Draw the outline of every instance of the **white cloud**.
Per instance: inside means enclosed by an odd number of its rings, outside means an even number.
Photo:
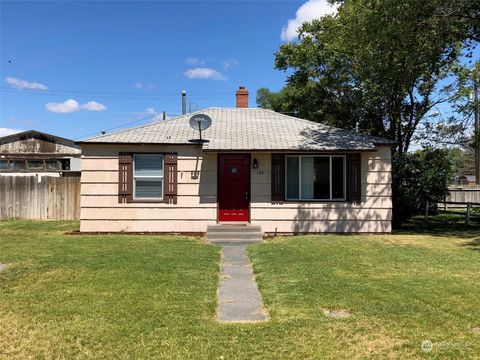
[[[91,101],[81,105],[80,108],[85,110],[96,111],[101,111],[106,110],[106,106],[105,105],[94,101]]]
[[[48,111],[56,113],[69,113],[78,111],[83,110],[98,111],[102,111],[106,109],[105,105],[92,101],[88,102],[84,104],[79,104],[75,99],[69,99],[65,101],[60,103],[55,103],[51,102],[46,104],[45,107]]]
[[[6,82],[13,88],[19,90],[25,89],[36,90],[48,90],[47,86],[43,84],[35,82],[31,82],[24,80],[12,77],[6,77]]]
[[[185,61],[186,64],[191,65],[201,66],[205,65],[206,61],[198,58],[196,57],[188,57]]]
[[[199,79],[220,80],[227,80],[224,76],[214,69],[201,67],[196,67],[198,68],[194,68],[187,70],[184,74],[184,75],[191,79]]]
[[[224,70],[228,70],[230,67],[234,66],[238,66],[239,64],[239,63],[236,59],[232,58],[227,59],[222,61],[222,65],[224,69]]]
[[[81,110],[80,109],[80,105],[77,101],[72,99],[69,99],[61,103],[55,103],[51,102],[46,104],[45,107],[48,111],[56,113],[69,113],[77,111]]]
[[[148,88],[150,89],[154,87],[154,85],[152,84],[146,84],[141,82],[137,82],[132,86],[137,89]]]
[[[158,121],[163,120],[163,112],[159,112],[154,109],[156,108],[151,107],[149,108],[147,108],[144,113],[140,113],[143,114],[154,115],[153,120],[154,121]],[[165,113],[166,119],[168,119],[168,115],[166,114]]]
[[[25,131],[24,130],[9,128],[0,128],[0,137],[2,137],[17,133],[21,132]]]
[[[338,4],[333,5],[329,4],[326,0],[309,0],[301,6],[296,12],[296,15],[294,19],[289,19],[287,24],[282,28],[281,37],[281,41],[292,41],[296,39],[298,35],[297,29],[305,22],[309,22],[315,19],[321,18],[326,15],[334,15],[338,10]]]

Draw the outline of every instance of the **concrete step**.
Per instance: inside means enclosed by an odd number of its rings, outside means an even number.
[[[229,238],[227,239],[208,239],[208,242],[214,244],[227,244],[236,245],[247,244],[258,243],[262,241],[257,239],[253,240],[237,239],[233,238]]]
[[[226,232],[207,232],[207,237],[210,239],[227,238],[234,238],[250,240],[253,239],[253,240],[257,239],[261,240],[263,236],[263,232],[228,232],[224,231]]]
[[[254,225],[243,225],[220,224],[216,225],[211,225],[207,226],[207,233],[210,232],[262,232],[262,230],[260,226]]]
[[[217,224],[219,225],[211,225],[207,227],[207,241],[214,243],[248,243],[261,242],[263,238],[263,233],[260,226],[248,225]]]

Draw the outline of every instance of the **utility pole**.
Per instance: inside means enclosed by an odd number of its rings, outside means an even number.
[[[474,142],[475,164],[475,179],[476,185],[480,185],[480,113],[480,107],[478,95],[479,95],[479,71],[478,66],[474,71],[473,75],[474,107]]]

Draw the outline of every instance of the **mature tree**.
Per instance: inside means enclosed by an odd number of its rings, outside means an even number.
[[[437,203],[443,200],[448,193],[448,186],[451,182],[453,166],[449,152],[445,149],[440,149],[427,148],[411,153],[406,153],[401,156],[397,155],[398,159],[395,163],[398,169],[394,173],[394,191],[397,195],[397,201],[396,216],[394,219],[398,225],[411,216],[420,212],[427,206],[431,205],[436,206]]]
[[[476,109],[480,108],[480,104],[476,101],[473,95],[475,79],[480,79],[480,60],[472,65],[459,66],[454,69],[454,80],[447,87],[451,95],[449,106],[450,111],[445,114],[439,111],[427,118],[423,122],[422,126],[415,136],[415,141],[426,146],[445,145],[457,145],[464,149],[472,149],[480,143],[480,139],[475,140],[474,127],[474,113]]]
[[[342,3],[337,15],[324,17],[302,25],[297,42],[282,44],[276,55],[275,67],[280,70],[290,71],[285,87],[278,93],[273,93],[266,89],[260,89],[257,96],[259,106],[296,114],[301,117],[348,129],[358,128],[361,132],[395,140],[397,144],[394,159],[394,216],[397,221],[413,214],[412,202],[432,201],[435,194],[443,195],[448,190],[446,181],[435,182],[435,172],[449,161],[439,159],[445,154],[429,152],[413,157],[408,152],[412,141],[419,142],[428,136],[435,135],[437,139],[458,136],[454,141],[464,141],[465,128],[460,118],[451,118],[440,123],[430,117],[435,115],[435,107],[443,102],[455,100],[465,88],[467,71],[461,68],[459,61],[462,57],[472,57],[472,48],[480,39],[480,0],[356,0],[334,1]],[[412,174],[420,176],[422,172],[429,175],[428,181],[422,178],[423,194],[418,193],[403,184],[415,185],[417,180]],[[451,79],[456,77],[459,81],[453,85]],[[427,163],[420,165],[418,158]]]
[[[419,125],[438,103],[450,100],[453,95],[451,86],[439,87],[439,83],[456,70],[461,53],[468,55],[474,42],[479,40],[479,25],[480,2],[472,0],[349,0],[342,3],[336,16],[327,16],[303,25],[299,32],[299,42],[282,44],[276,55],[275,67],[280,70],[292,70],[285,87],[277,94],[261,88],[258,94],[258,105],[279,111],[292,112],[309,119],[351,129],[357,127],[363,132],[396,140],[399,155],[408,151]]]
[[[475,172],[474,149],[472,148],[463,149],[456,147],[458,148],[452,148],[448,149],[449,154],[449,158],[450,158],[453,165],[453,169],[452,169],[454,173],[458,173],[462,175],[473,175]]]

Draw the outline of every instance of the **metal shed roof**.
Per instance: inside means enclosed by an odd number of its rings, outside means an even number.
[[[210,108],[170,119],[158,121],[145,125],[85,139],[78,142],[87,144],[92,143],[98,143],[187,144],[192,145],[188,140],[198,138],[198,132],[192,129],[189,124],[189,120],[192,115],[202,113],[212,117],[212,125],[206,130],[202,132],[202,137],[210,141],[202,145],[205,151],[240,151],[244,150],[261,151],[329,151],[352,150],[372,150],[377,145],[393,145],[393,141],[359,134],[354,132],[328,126],[275,112],[271,110],[255,108]]]

